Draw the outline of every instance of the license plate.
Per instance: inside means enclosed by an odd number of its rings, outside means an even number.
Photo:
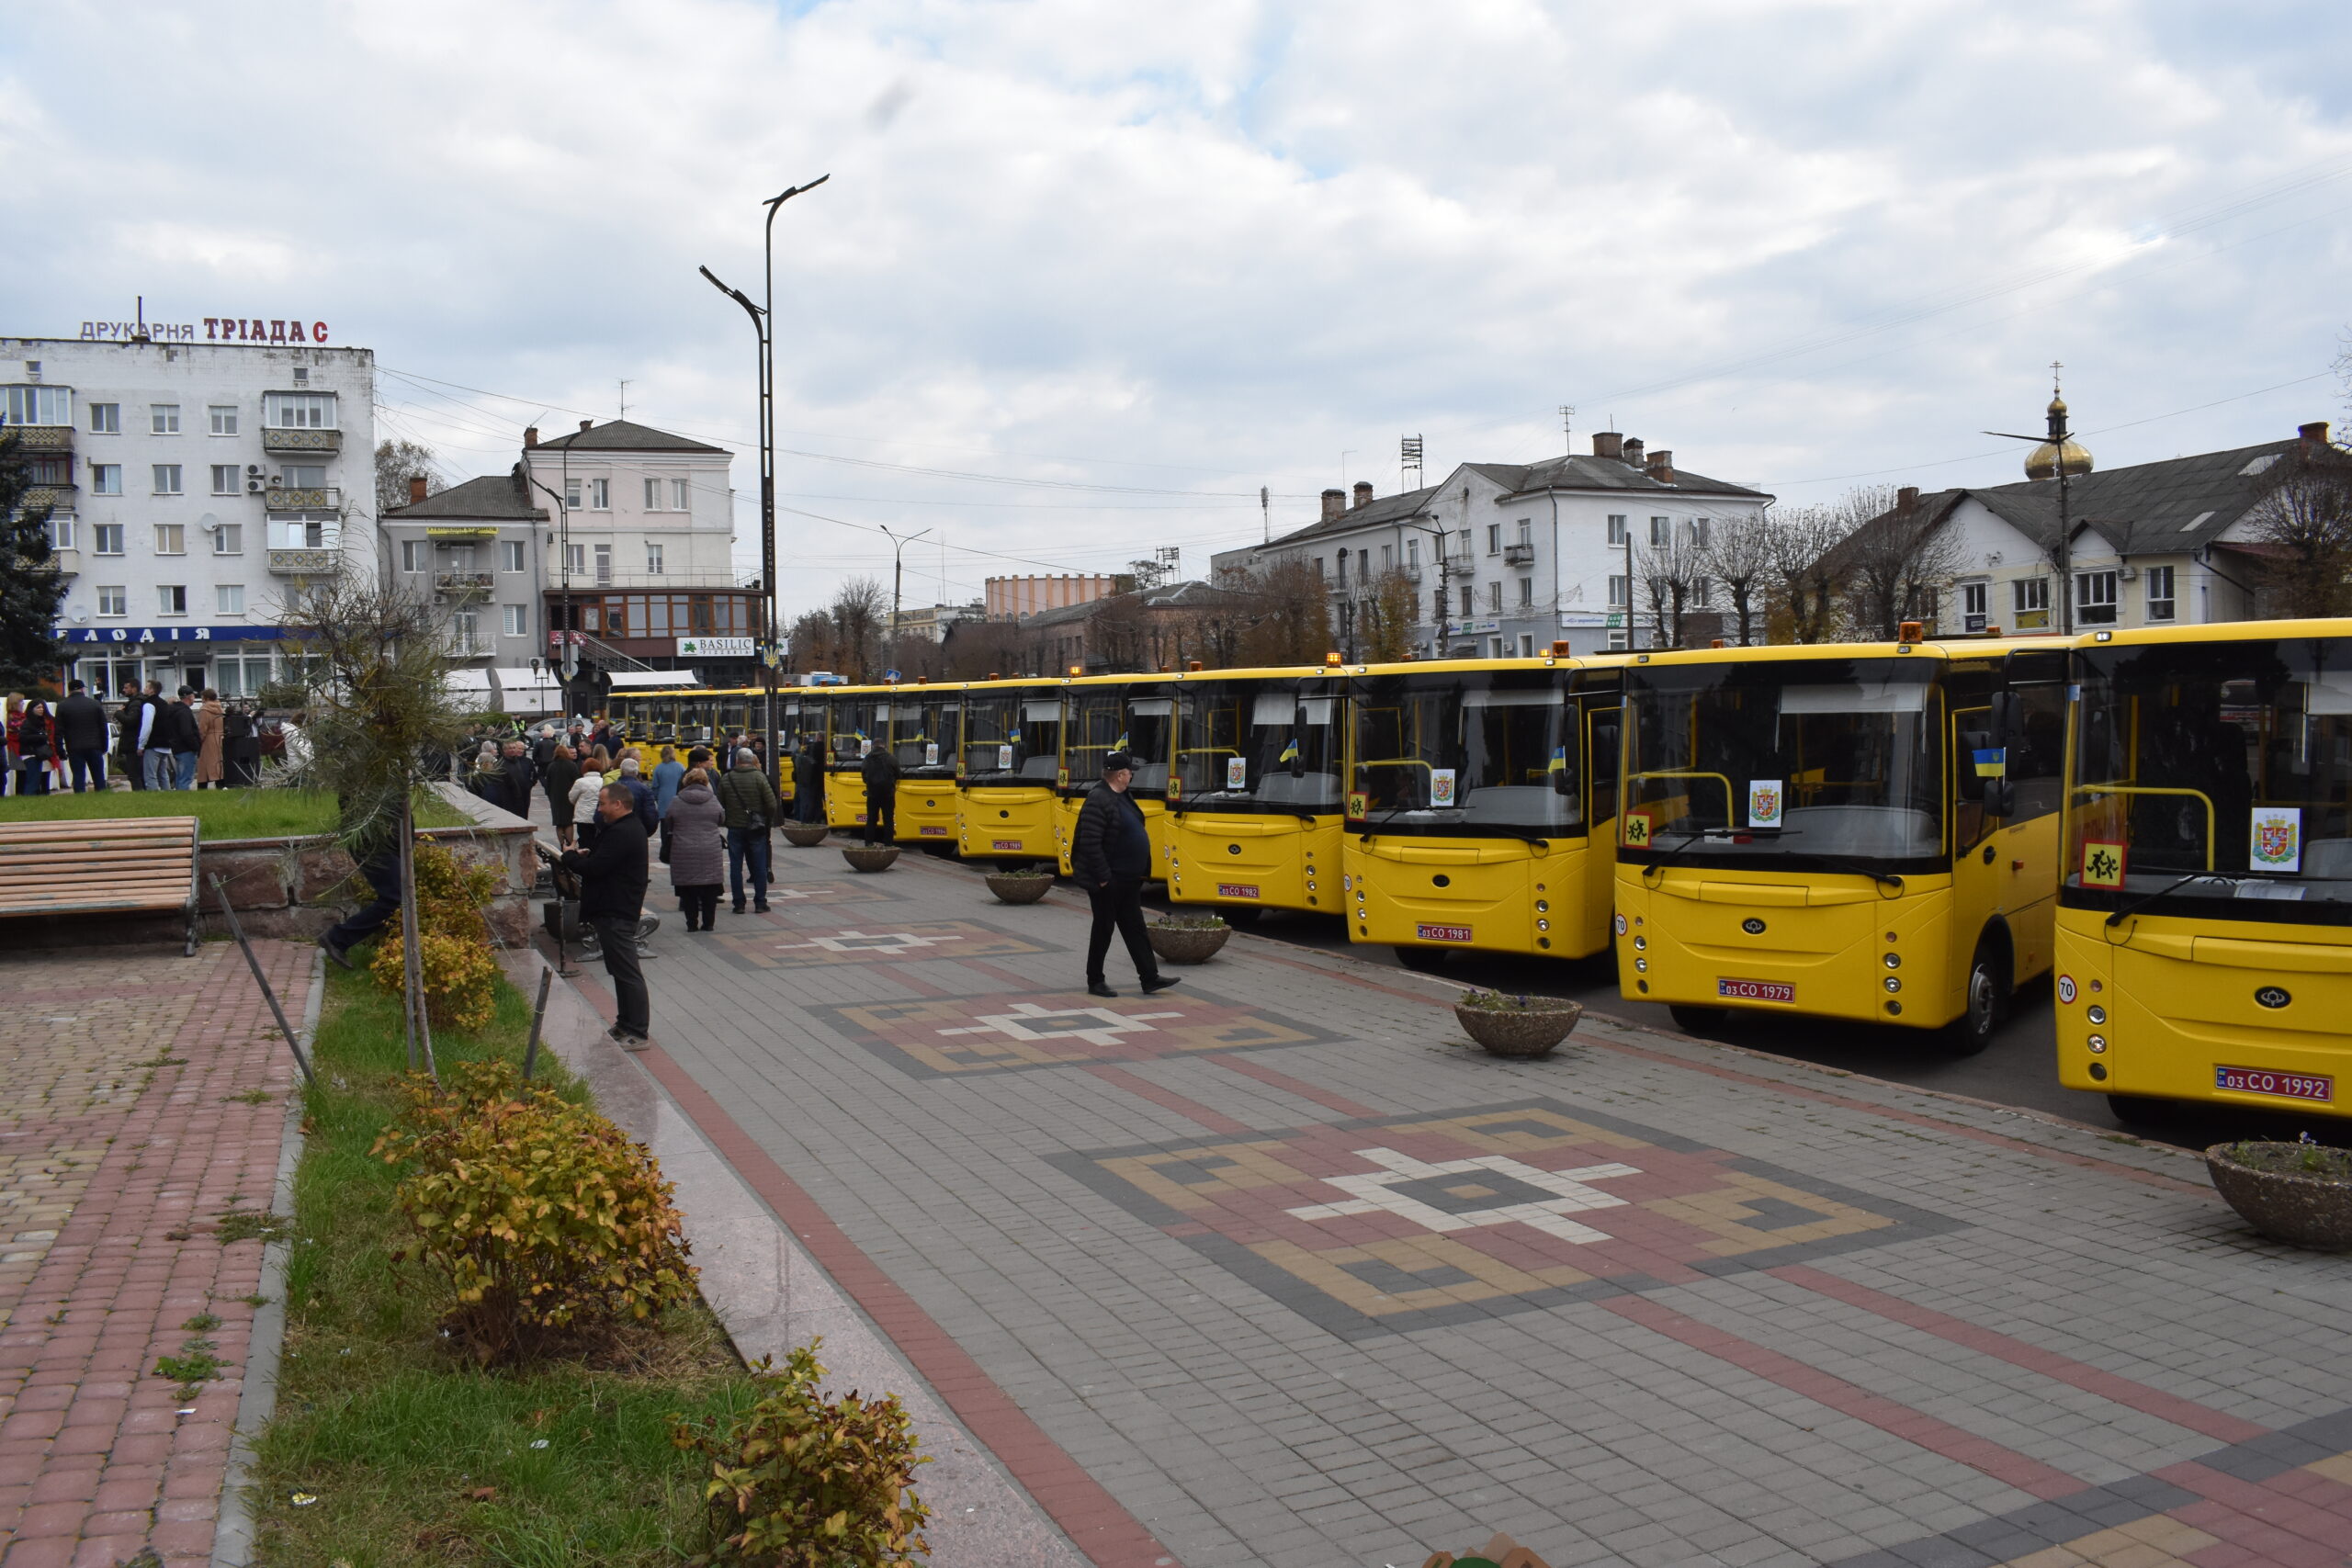
[[[1257,899],[1261,897],[1260,885],[1222,884],[1218,884],[1218,896],[1222,897]]]
[[[1467,943],[1473,941],[1473,927],[1460,925],[1419,924],[1417,928],[1417,936],[1421,941]]]
[[[1718,998],[1728,999],[1792,1003],[1795,998],[1794,987],[1789,984],[1739,979],[1719,978],[1717,982]]]
[[[2293,1074],[2235,1066],[2216,1065],[2215,1083],[2218,1089],[2325,1103],[2334,1101],[2332,1077]]]
[[[1004,839],[992,840],[992,849],[999,851],[1009,851],[1019,852],[1024,848],[1024,840],[1018,839],[1008,840]]]
[[[944,837],[949,836],[949,829],[944,826],[923,826],[919,829],[919,836],[933,836]]]

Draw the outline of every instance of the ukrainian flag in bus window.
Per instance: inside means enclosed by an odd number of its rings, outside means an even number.
[[[1010,730],[1009,742],[1016,746],[1022,744],[1023,739],[1023,732],[1017,725]]]
[[[1118,751],[1126,751],[1129,748],[1129,736],[1123,731],[1113,743],[1112,750]]]
[[[1975,749],[1973,752],[1975,774],[1981,778],[1997,778],[2006,776],[2006,750],[2001,748]]]
[[[1290,762],[1297,760],[1299,754],[1296,741],[1295,738],[1287,742],[1278,760],[1283,762]]]
[[[1564,773],[1566,769],[1566,747],[1555,747],[1552,753],[1547,767],[1547,773]]]

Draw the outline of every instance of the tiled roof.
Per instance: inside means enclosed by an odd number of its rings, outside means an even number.
[[[541,522],[548,518],[545,508],[531,506],[519,468],[508,475],[479,477],[427,497],[424,502],[385,511],[380,519],[386,522],[419,522],[443,520]]]
[[[579,451],[660,451],[724,453],[726,449],[629,422],[617,420],[541,442],[538,449],[568,449]]]
[[[1707,477],[1676,466],[1671,485],[1651,478],[1645,469],[1619,460],[1587,455],[1569,455],[1528,465],[1468,464],[1514,496],[1550,489],[1578,491],[1642,491],[1668,494],[1718,496],[1770,500],[1765,492]]]

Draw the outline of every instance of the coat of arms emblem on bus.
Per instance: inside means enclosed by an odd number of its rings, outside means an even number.
[[[2254,807],[2252,814],[2252,829],[2250,842],[2250,868],[2256,870],[2295,872],[2300,869],[2300,809],[2292,807]]]
[[[1749,826],[1758,828],[1781,828],[1784,793],[1781,780],[1752,780],[1749,786],[1748,804]]]

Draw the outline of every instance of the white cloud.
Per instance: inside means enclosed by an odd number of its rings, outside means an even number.
[[[786,8],[726,1],[412,4],[39,6],[0,39],[0,162],[12,331],[62,332],[143,295],[166,316],[300,307],[396,367],[518,399],[385,385],[396,426],[433,440],[460,472],[503,467],[522,423],[610,413],[624,376],[634,417],[749,446],[751,345],[741,315],[695,276],[700,263],[756,293],[760,199],[830,170],[777,223],[781,444],[799,450],[1038,480],[1222,493],[1193,498],[997,485],[787,457],[787,503],[863,523],[936,527],[954,543],[1085,570],[1182,540],[1194,568],[1214,544],[1255,536],[1259,483],[1286,496],[1276,523],[1302,521],[1324,483],[1394,480],[1397,434],[1426,433],[1432,466],[1556,450],[1558,402],[1674,449],[1684,466],[1813,500],[1860,474],[1932,484],[2007,479],[2016,459],[1973,433],[2033,419],[2054,356],[2081,424],[2092,432],[2324,371],[2342,323],[2352,175],[2290,190],[2290,177],[2352,167],[2340,61],[2352,24],[2311,11],[2292,36],[2169,3],[1877,5],[1691,0],[1635,8],[1471,0],[1441,9],[1374,0],[1152,7],[899,0]],[[2277,435],[2337,400],[2324,379],[2091,440],[2107,464]],[[877,536],[788,519],[795,601],[888,558]],[[950,556],[950,584],[975,588],[989,561]]]

